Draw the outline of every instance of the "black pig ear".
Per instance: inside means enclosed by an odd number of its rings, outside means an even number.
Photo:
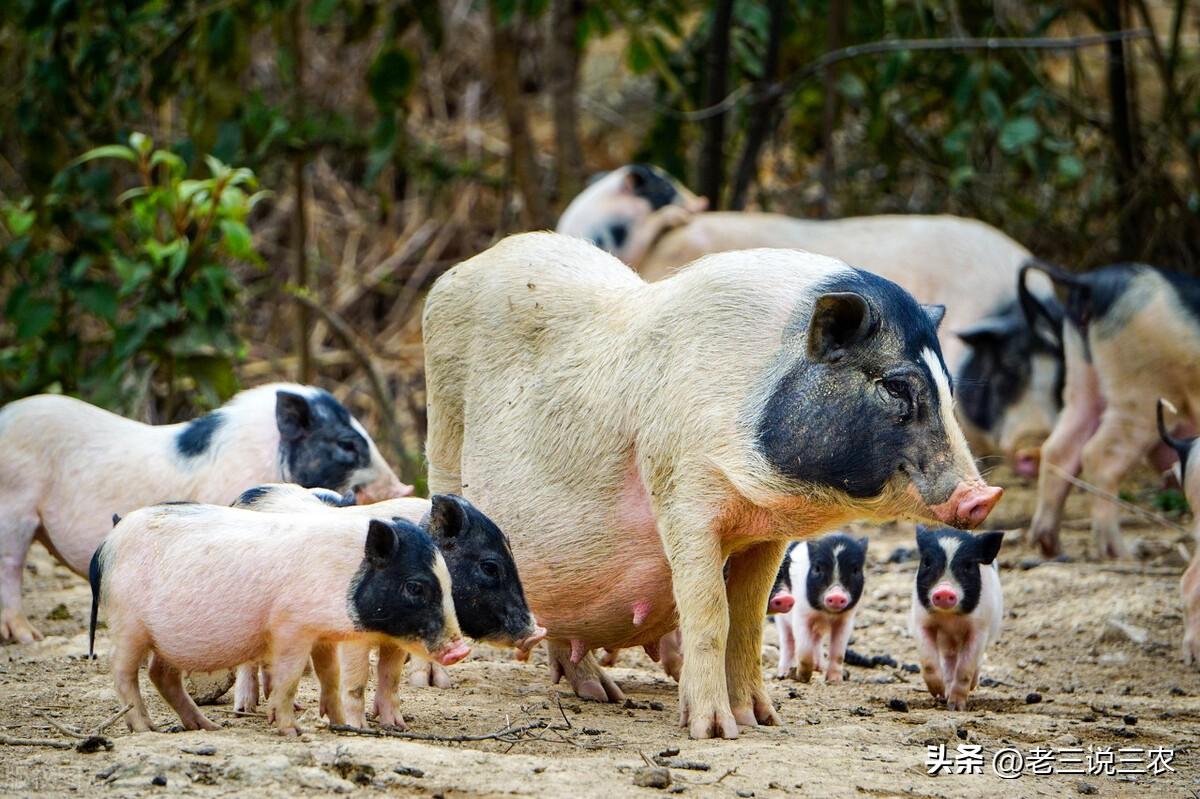
[[[815,360],[829,362],[838,360],[844,355],[847,348],[866,339],[874,332],[876,325],[875,315],[866,299],[861,295],[850,292],[836,292],[822,295],[816,300],[810,324],[808,348],[810,356]]]
[[[378,519],[372,519],[369,524],[365,550],[366,557],[375,568],[384,568],[395,556],[399,547],[399,542],[394,528],[386,522]]]
[[[945,305],[939,304],[922,304],[921,307],[926,313],[933,325],[935,329],[939,328],[945,315],[946,309]]]
[[[355,506],[357,502],[356,496],[353,490],[349,490],[338,500],[338,507],[346,507]]]
[[[977,536],[980,563],[985,565],[993,562],[998,555],[1002,544],[1004,532],[1000,531],[994,531],[981,534]]]
[[[112,523],[114,527],[121,521],[120,515],[116,513],[113,513],[112,518]]]
[[[312,415],[308,399],[296,393],[281,390],[277,392],[276,405],[276,416],[277,426],[283,440],[291,440],[299,437],[309,430],[312,424]]]
[[[462,505],[462,501],[457,496],[446,494],[440,494],[432,496],[428,533],[437,541],[455,538],[461,533],[466,524],[465,511]]]
[[[864,553],[868,550],[869,542],[869,538],[865,536],[858,539],[858,542],[862,549]]]

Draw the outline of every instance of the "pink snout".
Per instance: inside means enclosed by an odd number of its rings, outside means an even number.
[[[780,591],[770,598],[768,607],[770,613],[786,613],[790,611],[794,605],[795,601],[794,597],[788,591]]]
[[[1033,478],[1038,476],[1040,467],[1040,449],[1036,448],[1019,449],[1013,456],[1013,468],[1017,475],[1026,478]]]
[[[470,652],[470,648],[462,639],[456,639],[442,647],[438,651],[433,654],[433,658],[439,663],[444,666],[448,666],[458,662],[467,656]]]
[[[957,604],[959,599],[956,591],[948,584],[942,583],[935,587],[930,596],[930,600],[933,605],[939,609],[948,610],[954,608]]]
[[[1003,494],[1003,488],[977,484],[964,483],[959,483],[947,502],[929,507],[937,519],[946,524],[961,529],[974,529],[984,522]]]
[[[360,505],[372,504],[378,502],[411,495],[415,488],[411,485],[405,484],[393,477],[393,478],[354,488],[356,503]]]
[[[849,605],[850,601],[848,594],[838,588],[829,590],[824,597],[823,602],[826,609],[831,611],[838,612],[842,611]]]

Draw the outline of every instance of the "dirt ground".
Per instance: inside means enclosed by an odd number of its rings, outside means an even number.
[[[220,731],[130,735],[120,721],[107,730],[113,748],[86,755],[70,749],[0,745],[0,796],[112,795],[260,796],[394,793],[418,796],[637,796],[669,791],[700,797],[860,797],[1200,796],[1200,672],[1182,665],[1179,531],[1128,522],[1125,535],[1141,541],[1142,559],[1112,565],[1089,559],[1086,523],[1071,523],[1065,533],[1070,562],[1031,565],[1032,554],[1015,535],[1004,545],[1001,562],[1007,614],[1002,638],[989,652],[982,683],[966,712],[947,712],[924,691],[920,677],[902,668],[916,662],[915,646],[905,632],[915,561],[887,562],[897,548],[913,546],[911,524],[863,529],[872,537],[869,570],[852,650],[864,655],[891,655],[899,667],[851,668],[843,685],[769,680],[769,689],[787,726],[744,729],[738,740],[690,742],[677,726],[676,685],[640,652],[625,652],[613,674],[630,699],[625,706],[581,702],[563,685],[550,686],[541,652],[530,665],[514,662],[510,653],[482,646],[453,670],[455,689],[403,689],[404,709],[411,731],[449,736],[476,735],[542,722],[552,726],[476,742],[428,742],[333,733],[315,718],[316,684],[310,677],[302,685],[304,736],[282,739],[259,717],[234,717],[227,702],[206,711],[226,727]],[[0,736],[73,741],[46,719],[89,732],[119,709],[103,654],[94,663],[85,660],[88,587],[38,547],[33,551],[24,593],[31,618],[48,637],[34,646],[0,646]],[[1161,774],[1041,775],[1029,772],[1007,781],[993,771],[993,756],[1000,750],[1074,752],[1126,746],[1133,771],[1145,770],[1144,750],[1173,749],[1172,769]],[[943,744],[952,759],[960,746],[981,746],[983,773],[927,775],[928,746]],[[992,519],[996,527],[1020,526],[1029,511],[1033,492],[1014,486]],[[667,789],[635,786],[640,769],[664,752],[671,759]],[[159,724],[177,721],[143,676],[143,691]],[[773,669],[777,655],[773,626],[764,629],[764,667]],[[1068,510],[1076,520],[1086,517],[1084,501],[1074,496]],[[108,652],[103,633],[97,651]]]

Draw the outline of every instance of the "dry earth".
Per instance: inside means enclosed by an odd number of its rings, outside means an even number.
[[[737,741],[689,742],[676,725],[676,687],[640,652],[626,652],[613,673],[632,701],[625,706],[581,703],[562,686],[550,686],[543,659],[520,665],[506,652],[483,647],[453,670],[458,687],[447,691],[404,689],[405,713],[412,731],[450,736],[480,734],[541,721],[555,726],[500,741],[440,743],[334,734],[315,719],[315,682],[309,677],[302,688],[307,733],[297,740],[279,737],[261,717],[234,717],[227,704],[207,709],[223,731],[130,735],[119,722],[108,730],[113,748],[90,754],[49,748],[0,745],[0,794],[7,796],[304,795],[396,793],[419,796],[649,796],[661,791],[633,784],[639,768],[665,750],[679,750],[675,758],[707,765],[707,770],[670,768],[671,789],[686,796],[949,797],[1117,796],[1196,797],[1200,788],[1200,673],[1180,662],[1179,531],[1127,524],[1127,535],[1144,540],[1142,561],[1108,565],[1087,559],[1088,534],[1078,522],[1067,531],[1067,548],[1076,560],[1022,568],[1032,556],[1013,536],[1000,559],[1008,612],[1002,639],[991,651],[969,712],[947,713],[924,692],[920,677],[897,667],[851,668],[845,685],[769,683],[786,726],[744,730]],[[0,646],[0,736],[69,740],[45,719],[91,731],[118,708],[103,655],[94,663],[84,659],[89,592],[84,581],[57,565],[40,546],[33,553],[26,583],[27,607],[47,638],[34,646]],[[887,563],[894,549],[913,546],[911,525],[867,529],[872,539],[867,588],[852,649],[865,655],[890,655],[902,665],[916,662],[915,646],[904,632],[915,562]],[[1020,750],[1107,747],[1172,748],[1174,771],[1152,775],[1026,775],[1006,782],[992,772],[992,754],[1009,746]],[[927,745],[981,745],[983,775],[927,775]],[[1032,497],[1029,489],[1012,489],[994,519],[1000,526],[1021,524]],[[176,720],[143,677],[143,690],[158,722]],[[765,662],[772,668],[776,658],[774,627],[764,629]],[[1121,620],[1148,634],[1144,641],[1131,640],[1109,621]],[[1081,519],[1086,507],[1074,497],[1070,510]],[[902,701],[908,712],[888,707]]]

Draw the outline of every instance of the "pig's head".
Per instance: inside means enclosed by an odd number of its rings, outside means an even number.
[[[708,201],[692,194],[670,175],[657,167],[644,164],[632,164],[597,176],[565,209],[556,228],[557,232],[591,241],[599,247],[626,261],[626,248],[635,231],[653,212],[668,205],[676,205],[694,212],[703,211]]]
[[[864,570],[868,541],[865,537],[856,539],[844,534],[833,534],[807,543],[809,566],[804,588],[809,607],[831,613],[841,613],[853,609],[861,597],[864,584]]]
[[[995,531],[975,535],[958,530],[944,528],[935,530],[919,525],[917,529],[918,550],[921,558],[916,578],[916,596],[923,607],[930,612],[970,614],[979,603],[982,585],[980,567],[992,564],[999,552],[1003,538],[1003,532]]]
[[[463,632],[473,639],[516,646],[526,652],[544,638],[547,631],[538,625],[526,602],[516,565],[506,536],[490,519],[462,497],[447,494],[432,496],[426,528],[445,558],[452,579],[454,604]]]
[[[413,487],[401,483],[384,459],[373,441],[362,426],[341,403],[324,390],[310,388],[303,393],[281,389],[277,391],[275,415],[280,438],[280,459],[283,479],[308,488],[324,488],[342,494],[352,491],[358,503],[369,503],[409,495]]]
[[[451,578],[442,556],[427,533],[412,523],[397,519],[389,521],[372,519],[369,523],[363,560],[351,583],[349,594],[350,614],[357,628],[390,636],[404,642],[414,654],[448,665],[460,660],[470,652],[462,638],[452,598]]]
[[[759,450],[776,473],[798,484],[797,489],[865,517],[929,519],[966,529],[982,524],[1003,491],[983,482],[954,414],[951,380],[941,355],[936,331],[945,310],[940,306],[922,306],[896,284],[858,269],[834,274],[814,288],[814,296],[801,304],[784,333],[783,345],[769,379],[755,425]]]
[[[794,605],[795,601],[790,573],[793,552],[796,546],[801,545],[794,542],[787,548],[768,599],[767,615],[770,615],[789,612]]]

